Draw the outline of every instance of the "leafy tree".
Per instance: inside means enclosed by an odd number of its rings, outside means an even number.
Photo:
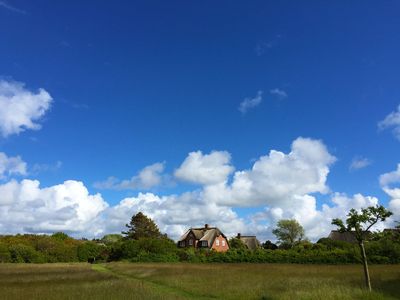
[[[79,261],[83,262],[87,262],[90,260],[94,261],[98,259],[102,250],[103,250],[103,246],[91,241],[87,242],[85,242],[78,246],[78,253],[77,253]]]
[[[116,243],[122,240],[122,236],[119,234],[108,234],[104,236],[100,241],[105,244],[108,245]]]
[[[245,250],[247,249],[247,247],[240,239],[236,238],[231,238],[229,241],[229,243],[230,249]]]
[[[145,215],[141,212],[138,212],[136,215],[132,216],[130,223],[125,226],[129,229],[125,232],[122,232],[126,237],[128,239],[138,240],[142,238],[160,238],[164,236],[160,232],[158,227],[154,221],[150,218]]]
[[[278,249],[278,246],[270,241],[271,240],[268,240],[262,244],[262,248],[271,250],[275,250]]]
[[[51,236],[55,239],[57,239],[63,241],[70,238],[68,235],[62,232],[57,232],[55,233]]]
[[[371,286],[369,273],[367,259],[365,249],[364,242],[371,227],[380,221],[384,221],[394,213],[388,211],[385,207],[381,206],[371,206],[360,210],[362,211],[358,212],[356,209],[351,209],[347,216],[346,223],[346,227],[341,219],[333,219],[331,224],[338,226],[340,232],[348,232],[352,233],[357,240],[362,258],[364,269],[365,278],[367,287],[371,291]]]
[[[277,226],[272,232],[278,239],[281,247],[286,248],[293,248],[294,245],[299,242],[304,238],[304,230],[302,226],[294,219],[286,219],[278,221]]]

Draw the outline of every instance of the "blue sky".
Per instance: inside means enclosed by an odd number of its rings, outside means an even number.
[[[146,192],[158,197],[182,196],[186,193],[203,193],[209,184],[192,172],[177,177],[176,172],[191,152],[201,151],[200,161],[212,153],[219,153],[209,168],[212,177],[228,164],[233,168],[222,177],[228,189],[233,188],[234,171],[248,170],[263,156],[274,150],[287,154],[293,152],[292,143],[301,137],[323,144],[330,155],[337,159],[313,162],[317,173],[327,166],[330,175],[321,175],[325,191],[321,187],[284,194],[286,198],[310,196],[316,199],[317,212],[339,195],[346,194],[352,204],[354,194],[377,197],[380,203],[397,209],[396,172],[390,182],[391,193],[383,190],[386,185],[378,180],[380,175],[396,171],[399,160],[400,141],[396,135],[400,122],[396,114],[400,100],[400,21],[398,14],[400,3],[396,1],[299,2],[289,1],[253,1],[249,3],[225,1],[76,1],[0,1],[0,80],[12,85],[24,84],[22,90],[35,96],[41,88],[49,94],[48,106],[35,121],[41,128],[30,128],[21,122],[19,130],[9,131],[0,138],[0,151],[9,158],[18,157],[27,164],[25,172],[3,172],[1,185],[14,181],[21,185],[23,180],[39,180],[41,189],[55,187],[69,180],[82,182],[89,195],[101,194],[101,200],[110,206],[84,221],[98,224],[125,198],[133,199]],[[275,216],[270,215],[272,207],[285,210],[288,206],[274,200],[256,201],[235,194],[228,203],[202,198],[189,201],[205,203],[235,216],[224,223],[221,216],[207,220],[218,224],[237,224],[231,227],[267,236]],[[166,222],[156,213],[146,206],[147,211],[173,236],[190,223],[178,220]],[[154,184],[146,184],[138,174],[142,169],[159,162],[158,171],[151,174]],[[63,228],[47,224],[33,230],[31,225],[22,227],[21,231],[50,231]],[[79,234],[92,235],[92,227],[84,225]],[[135,176],[130,186],[123,188],[117,184]],[[132,215],[138,207],[130,206],[124,217]],[[255,221],[262,214],[269,225]],[[104,185],[108,177],[116,177],[112,184]],[[4,222],[3,230],[8,232],[11,225]],[[355,159],[359,168],[349,168]],[[27,209],[35,214],[35,208],[25,204]],[[270,171],[269,183],[277,173]],[[118,225],[103,232],[117,231]],[[282,189],[289,189],[282,178]],[[174,209],[173,203],[161,207]],[[394,117],[382,123],[392,112]],[[11,98],[3,91],[5,101]],[[22,200],[16,196],[9,202]],[[263,181],[252,177],[253,183]]]

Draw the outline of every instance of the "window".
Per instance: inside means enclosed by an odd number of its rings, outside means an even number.
[[[180,241],[179,243],[180,247],[185,247],[185,241]]]
[[[202,241],[201,243],[201,247],[207,247],[208,246],[208,242],[206,241]]]
[[[216,239],[216,246],[219,246],[219,241],[220,240]]]
[[[222,240],[222,246],[225,247],[225,240]]]
[[[191,247],[193,244],[193,240],[191,239],[189,239],[188,243]]]

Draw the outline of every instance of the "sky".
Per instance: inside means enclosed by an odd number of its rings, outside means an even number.
[[[302,224],[310,241],[326,236],[334,228],[330,223],[333,217],[344,218],[350,209],[382,204],[395,214],[380,228],[393,226],[400,217],[400,23],[398,1],[309,1],[305,2],[283,1],[137,1],[46,1],[0,0],[0,234],[65,232],[77,237],[100,237],[108,233],[119,233],[134,214],[141,211],[155,220],[161,230],[176,240],[187,228],[208,224],[219,227],[228,237],[238,233],[256,235],[260,240],[275,239],[271,232],[279,219],[294,218]]]

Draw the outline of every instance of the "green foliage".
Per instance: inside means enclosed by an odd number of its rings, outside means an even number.
[[[100,241],[105,244],[107,245],[111,245],[120,241],[123,239],[122,235],[118,234],[107,234],[109,235],[105,235]]]
[[[119,260],[142,261],[140,262],[151,261],[155,262],[159,261],[170,262],[179,260],[178,254],[179,250],[177,248],[175,244],[172,240],[165,238],[144,238],[137,240],[125,240],[121,242],[116,243],[111,247],[110,260]]]
[[[128,229],[128,231],[122,232],[128,240],[129,239],[138,240],[142,238],[158,238],[162,237],[158,227],[153,220],[145,215],[141,212],[140,212],[133,216],[132,217],[130,223],[125,225]]]
[[[231,238],[229,241],[229,246],[231,250],[234,249],[242,250],[246,250],[247,248],[247,247],[240,239],[236,238]]]
[[[52,237],[52,238],[63,241],[71,237],[68,236],[68,235],[62,232],[57,232],[53,234]]]
[[[268,240],[262,244],[262,248],[265,249],[275,250],[278,249],[278,246],[270,241],[271,240]]]
[[[96,261],[102,259],[101,255],[103,250],[105,246],[100,245],[97,243],[90,241],[82,243],[78,247],[77,252],[78,258],[80,262],[87,262],[91,259]]]
[[[285,249],[292,248],[295,244],[300,242],[304,237],[304,228],[294,219],[288,219],[286,220],[282,220],[278,221],[277,226],[272,232],[277,238],[280,244],[280,247]]]
[[[0,244],[0,263],[6,263],[11,262],[11,256],[10,252],[8,248],[5,244],[1,243]]]
[[[341,219],[333,219],[331,224],[337,225],[340,232],[351,232],[357,240],[360,248],[360,252],[364,269],[364,272],[366,285],[370,291],[372,290],[369,273],[366,252],[364,242],[369,232],[369,230],[372,226],[381,221],[384,221],[394,213],[388,211],[385,207],[381,206],[371,206],[363,209],[359,213],[356,209],[351,209],[347,216],[346,223],[346,227]],[[386,259],[382,260],[380,258],[380,262],[389,261]],[[373,256],[375,260],[378,260],[376,256]]]
[[[354,244],[349,243],[344,241],[335,240],[328,238],[322,238],[317,241],[317,244],[324,245],[328,251],[336,248],[339,249],[350,249],[355,247]]]
[[[369,206],[371,207],[363,208],[360,213],[356,209],[351,209],[347,216],[346,225],[344,223],[341,219],[333,219],[331,224],[338,226],[340,232],[352,232],[359,243],[366,239],[366,234],[372,226],[381,221],[384,221],[394,213],[388,211],[385,207],[381,206]]]
[[[38,252],[31,246],[26,245],[22,244],[17,244],[10,246],[9,250],[11,258],[11,262],[18,263],[41,263],[45,262],[45,261],[42,255]]]

